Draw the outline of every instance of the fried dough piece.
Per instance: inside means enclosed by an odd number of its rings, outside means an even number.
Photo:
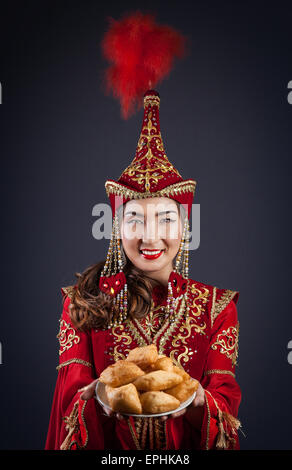
[[[173,367],[173,372],[174,372],[179,375],[184,379],[182,380],[187,380],[191,378],[189,374],[185,371],[179,367],[175,365]]]
[[[193,379],[189,379],[171,388],[165,390],[165,392],[173,396],[178,399],[181,403],[185,401],[198,389],[199,383],[197,380]]]
[[[137,414],[142,414],[142,407],[136,387],[131,383],[117,388],[113,388],[107,385],[105,386],[105,390],[108,402],[113,411],[122,413]]]
[[[182,377],[175,373],[161,370],[157,370],[146,374],[138,378],[133,382],[137,389],[143,391],[159,391],[164,390],[168,388],[171,388],[183,381]]]
[[[138,347],[130,351],[126,359],[128,361],[130,361],[134,363],[138,366],[143,370],[144,370],[150,367],[156,362],[158,357],[158,353],[156,345],[152,344],[151,345],[140,347]]]
[[[180,402],[174,397],[164,392],[160,391],[149,391],[141,394],[140,399],[142,405],[143,413],[161,413],[173,410],[180,406]]]
[[[117,387],[128,384],[137,378],[145,374],[143,370],[141,369],[135,364],[129,361],[124,360],[120,360],[115,363],[107,367],[100,375],[99,380],[107,385],[113,387]]]
[[[173,372],[173,364],[171,358],[164,356],[160,357],[159,356],[156,362],[155,362],[153,366],[153,370],[162,370],[170,372]]]

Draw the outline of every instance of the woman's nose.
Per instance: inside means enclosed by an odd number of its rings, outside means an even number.
[[[155,220],[147,221],[144,226],[143,235],[143,242],[147,243],[148,241],[152,241],[152,242],[160,238],[159,237],[159,236],[157,224],[156,225]]]

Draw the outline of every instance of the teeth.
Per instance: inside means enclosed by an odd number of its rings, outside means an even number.
[[[158,254],[163,250],[151,251],[145,250],[141,250],[143,254],[149,255],[153,255]]]

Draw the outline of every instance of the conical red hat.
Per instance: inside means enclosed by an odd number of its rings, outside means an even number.
[[[138,142],[135,156],[133,160],[130,164],[123,172],[117,181],[111,180],[106,181],[105,186],[107,194],[110,200],[113,216],[120,205],[130,200],[158,197],[168,197],[182,204],[187,205],[188,218],[190,218],[191,208],[196,185],[196,181],[192,179],[184,180],[177,169],[171,164],[166,155],[164,148],[160,130],[159,110],[160,106],[160,98],[158,92],[153,90],[148,90],[144,96],[144,113],[141,134]]]

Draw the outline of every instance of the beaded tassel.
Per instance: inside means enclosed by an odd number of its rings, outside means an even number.
[[[185,293],[184,294],[185,301],[186,305],[185,317],[186,319],[189,315],[190,308],[188,299],[189,287],[189,222],[187,219],[186,228],[187,234],[185,239],[183,257],[183,274],[182,272],[183,277],[187,280],[187,288]]]
[[[188,280],[189,266],[188,262],[189,258],[189,222],[187,216],[185,219],[182,238],[177,256],[174,272],[181,274],[187,281],[187,291],[183,294],[185,301],[186,305],[185,318],[187,318],[189,314],[190,309],[188,301],[188,292],[189,284]],[[171,323],[175,320],[175,315],[177,303],[178,299],[174,299],[173,294],[171,283],[169,281],[168,286],[168,292],[166,314],[169,317]]]
[[[116,275],[119,269],[119,273],[123,272],[123,263],[121,251],[119,232],[118,216],[115,215],[113,223],[113,228],[108,252],[106,260],[101,276],[111,277]],[[127,296],[128,292],[127,283],[125,284],[118,294],[113,298],[113,302],[111,312],[111,319],[108,325],[108,329],[109,329],[120,324],[126,320],[128,311],[128,300]]]

